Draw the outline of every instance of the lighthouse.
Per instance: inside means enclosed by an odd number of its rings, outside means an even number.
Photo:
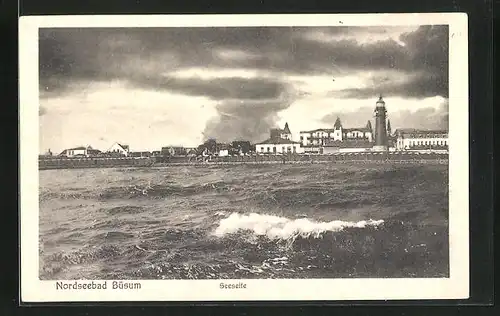
[[[375,142],[373,148],[374,151],[388,151],[387,131],[386,122],[386,118],[387,112],[385,106],[385,102],[382,97],[381,94],[376,104],[375,113],[375,138],[374,136]]]

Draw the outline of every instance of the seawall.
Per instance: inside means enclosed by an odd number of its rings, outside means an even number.
[[[145,167],[150,166],[155,162],[150,158],[49,158],[47,159],[39,159],[38,164],[39,170],[56,169],[67,169],[90,168],[104,168],[127,167]]]
[[[204,166],[208,165],[263,164],[312,164],[316,163],[365,164],[448,164],[448,153],[420,152],[387,152],[375,153],[345,153],[322,155],[315,154],[285,155],[261,155],[239,156],[215,157],[210,158],[206,157],[188,157],[184,156],[170,157],[140,158],[61,158],[39,159],[39,170],[56,169],[99,168],[132,167],[140,167],[183,166],[189,165]]]

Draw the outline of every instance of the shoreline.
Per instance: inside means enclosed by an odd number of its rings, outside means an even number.
[[[395,157],[388,155],[377,157],[360,155],[351,157],[345,156],[341,159],[335,156],[306,156],[283,160],[283,157],[258,157],[263,160],[258,160],[254,157],[245,157],[245,159],[239,159],[242,157],[229,157],[234,159],[219,159],[228,157],[223,157],[209,161],[190,161],[186,159],[171,159],[174,161],[160,162],[156,162],[152,159],[130,159],[108,160],[87,159],[77,160],[62,159],[48,160],[40,160],[38,168],[40,170],[77,169],[120,168],[150,168],[183,167],[189,166],[200,167],[223,166],[254,165],[294,165],[298,164],[302,165],[313,164],[335,164],[344,165],[349,164],[358,165],[363,164],[367,165],[374,164],[378,165],[383,164],[406,165],[410,164],[419,165],[440,164],[438,165],[448,164],[449,160],[447,155],[435,155],[431,157],[428,155],[413,155],[406,157]]]

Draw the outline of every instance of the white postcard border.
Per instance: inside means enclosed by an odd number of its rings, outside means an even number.
[[[260,300],[342,300],[463,299],[469,297],[469,207],[468,88],[468,23],[466,13],[426,13],[422,14],[299,14],[269,15],[205,15],[93,16],[39,16],[21,17],[19,23],[20,119],[20,167],[21,277],[21,301],[26,302],[115,301],[237,301]],[[38,103],[38,29],[45,27],[158,27],[255,26],[340,26],[421,25],[426,24],[449,24],[449,30],[449,188],[449,230],[450,278],[380,279],[287,279],[273,280],[265,279],[243,280],[145,280],[122,281],[139,283],[141,288],[133,290],[114,289],[110,280],[106,290],[56,290],[56,281],[40,281],[39,276],[38,178]],[[246,284],[245,288],[233,289],[220,289],[220,282]]]

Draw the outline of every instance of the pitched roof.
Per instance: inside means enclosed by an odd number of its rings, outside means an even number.
[[[326,147],[330,147],[349,148],[369,148],[373,147],[373,143],[366,140],[345,140],[343,141],[334,141],[328,142],[323,146]]]
[[[355,131],[370,132],[371,130],[366,127],[361,127],[359,128],[345,128],[342,130],[344,134],[345,133]]]
[[[411,134],[415,135],[416,134],[420,135],[439,134],[448,134],[448,130],[428,130],[409,128],[403,128],[401,129],[397,129],[395,132],[395,134],[399,135],[404,134]]]
[[[342,128],[342,125],[339,117],[338,116],[335,122],[334,127],[336,129]]]
[[[281,138],[270,138],[262,142],[256,144],[256,145],[269,144],[277,145],[280,144],[300,144],[300,142],[297,142]]]
[[[80,146],[78,147],[66,149],[69,150],[86,150],[87,148],[88,147]]]
[[[289,127],[288,123],[286,121],[284,129],[282,130],[284,134],[285,133],[289,134],[291,133]]]
[[[332,129],[325,128],[322,128],[313,130],[305,131],[300,131],[300,133],[310,133],[323,131],[324,132],[333,132],[336,130]]]
[[[129,147],[129,145],[126,145],[118,143],[117,144],[124,149],[128,149]]]

